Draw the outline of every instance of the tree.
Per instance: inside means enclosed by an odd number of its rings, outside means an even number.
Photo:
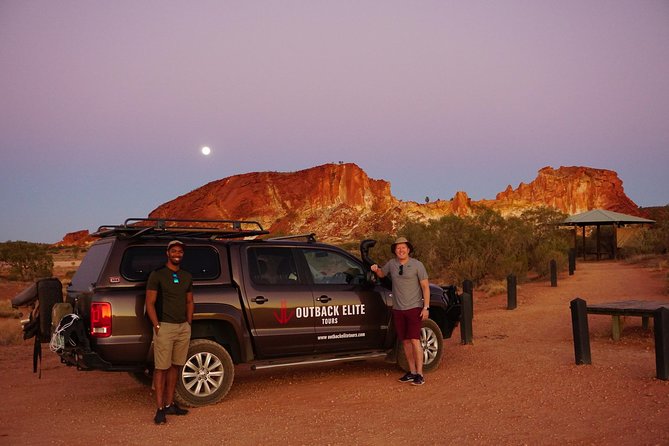
[[[48,245],[21,241],[9,241],[4,243],[0,243],[0,261],[9,266],[10,270],[10,279],[31,280],[38,278],[51,276],[53,267],[53,261],[52,257],[48,252]]]

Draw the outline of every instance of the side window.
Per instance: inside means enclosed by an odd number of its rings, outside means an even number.
[[[253,282],[257,284],[280,285],[288,285],[300,283],[300,279],[291,248],[273,247],[251,247],[247,250],[248,254],[249,269]]]
[[[314,284],[359,284],[364,283],[365,275],[360,265],[354,262],[350,259],[336,252],[317,249],[312,249],[308,250],[304,250],[304,255],[309,267],[313,280]]]
[[[113,243],[100,243],[92,246],[86,254],[80,266],[77,270],[71,281],[73,289],[83,291],[89,290],[92,285],[96,283],[100,275]]]
[[[126,280],[133,281],[146,281],[150,272],[165,264],[166,260],[165,246],[135,246],[127,249],[124,253],[121,265],[121,274]],[[218,278],[220,274],[220,265],[218,253],[214,248],[207,246],[187,246],[185,250],[183,261],[181,267],[192,274],[194,280],[205,280]]]

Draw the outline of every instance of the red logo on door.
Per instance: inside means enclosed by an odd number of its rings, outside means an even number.
[[[287,303],[285,299],[281,299],[281,307],[280,314],[277,314],[275,310],[273,313],[275,318],[280,324],[284,325],[288,323],[295,313],[295,308],[288,315]]]

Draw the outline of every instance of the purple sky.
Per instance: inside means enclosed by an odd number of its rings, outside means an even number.
[[[615,170],[623,181],[626,194],[641,207],[669,204],[669,2],[665,0],[347,1],[37,1],[1,0],[0,15],[0,240],[59,241],[66,232],[122,222],[127,217],[142,217],[161,204],[216,179],[247,172],[299,170],[329,162],[355,162],[373,178],[391,181],[393,194],[401,200],[450,199],[460,189],[474,199],[492,198],[507,186],[532,181],[540,168],[579,165]],[[213,148],[209,158],[199,153],[202,144]]]

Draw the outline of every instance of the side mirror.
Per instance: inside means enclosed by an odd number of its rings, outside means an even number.
[[[360,244],[361,258],[365,264],[367,268],[376,263],[369,256],[369,250],[376,244],[376,240],[368,239],[364,239]]]

